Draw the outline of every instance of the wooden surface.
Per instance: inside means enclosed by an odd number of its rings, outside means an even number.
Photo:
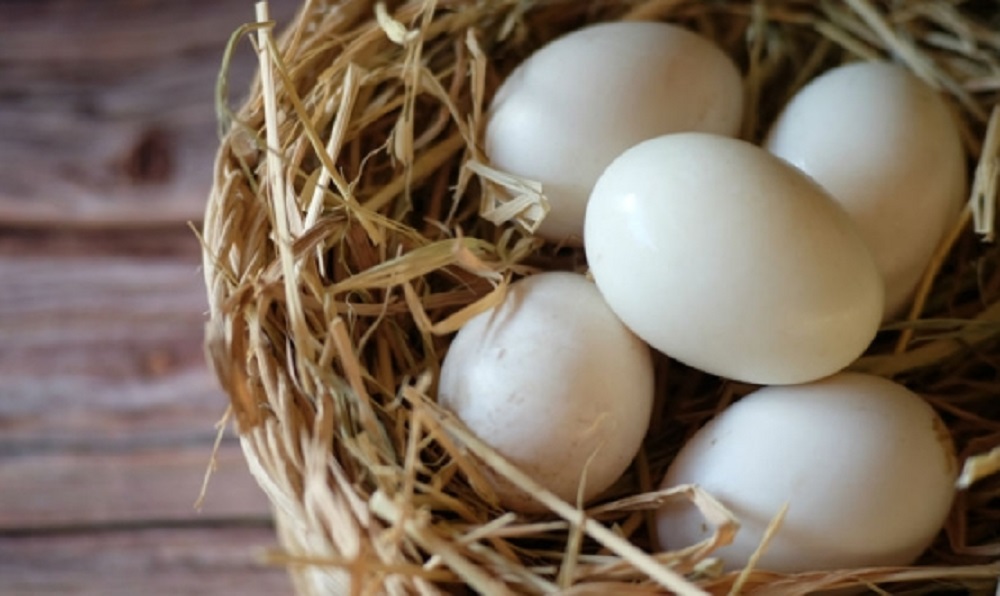
[[[201,343],[206,308],[198,244],[187,223],[201,220],[217,140],[213,96],[223,46],[235,27],[253,17],[248,0],[103,0],[99,2],[36,0],[29,2],[0,2],[0,594],[275,594],[291,593],[286,571],[259,563],[265,551],[276,547],[268,505],[248,473],[232,431],[226,435],[202,511],[194,508],[226,401],[204,362]],[[234,89],[244,88],[253,68],[253,57],[245,45],[234,72]],[[272,14],[287,21],[296,2],[272,0]]]

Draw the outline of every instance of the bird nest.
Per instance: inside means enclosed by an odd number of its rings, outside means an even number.
[[[242,107],[230,111],[225,67],[219,85],[222,140],[202,234],[210,314],[206,343],[211,361],[227,393],[249,467],[273,504],[282,549],[270,559],[289,566],[299,594],[368,593],[512,593],[798,592],[877,584],[894,591],[923,590],[949,585],[991,590],[1000,571],[1000,481],[989,473],[1000,466],[1000,269],[993,239],[1000,119],[992,107],[1000,96],[1000,14],[993,2],[848,0],[844,2],[631,0],[415,0],[392,2],[307,0],[278,38],[263,2],[254,19],[231,36],[230,53],[249,43],[260,59],[259,75]],[[945,419],[965,468],[952,515],[931,550],[913,567],[860,569],[781,575],[753,569],[723,573],[711,554],[737,531],[738,521],[712,496],[691,485],[656,491],[659,479],[684,440],[713,415],[753,388],[691,370],[660,355],[656,364],[659,396],[646,442],[629,470],[598,502],[584,509],[558,499],[463,428],[434,400],[436,379],[451,337],[468,319],[498,303],[511,281],[542,270],[587,271],[582,249],[540,242],[530,234],[547,209],[541,186],[493,168],[481,150],[484,113],[504,74],[549,39],[592,22],[622,19],[665,20],[696,30],[726,50],[744,72],[746,116],[741,136],[756,143],[788,98],[817,74],[848,60],[890,58],[941,91],[959,113],[974,186],[963,216],[935,255],[909,318],[884,327],[872,347],[852,368],[896,379],[923,395]],[[693,500],[717,531],[704,543],[676,553],[654,550],[652,511],[672,498]],[[487,467],[537,499],[547,512],[527,516],[503,509],[483,478]]]

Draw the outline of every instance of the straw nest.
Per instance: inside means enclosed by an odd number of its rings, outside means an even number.
[[[414,0],[386,4],[360,0],[309,0],[276,41],[265,3],[258,5],[256,19],[232,35],[230,50],[248,40],[260,58],[260,73],[241,109],[228,109],[225,68],[219,86],[222,143],[202,234],[211,311],[207,332],[208,354],[229,397],[249,466],[274,506],[282,549],[270,558],[291,568],[298,593],[440,593],[472,589],[480,593],[635,593],[761,590],[780,593],[876,583],[891,591],[958,585],[989,591],[1000,571],[1000,481],[991,475],[1000,465],[1000,269],[992,236],[1000,141],[1000,116],[991,111],[1000,94],[1000,9],[991,1],[804,1],[565,0]],[[737,527],[727,510],[693,486],[651,493],[684,438],[717,411],[752,388],[700,374],[663,358],[657,365],[660,401],[644,447],[630,470],[600,503],[584,511],[546,492],[457,425],[434,401],[435,377],[451,336],[468,318],[498,302],[510,281],[542,269],[586,270],[580,250],[541,244],[528,233],[547,209],[538,184],[493,170],[480,149],[484,112],[503,75],[545,41],[587,23],[614,19],[660,19],[681,23],[713,39],[741,64],[748,93],[744,137],[755,141],[791,94],[820,71],[845,61],[889,56],[944,92],[960,114],[975,185],[962,221],[938,252],[910,321],[888,326],[856,368],[899,379],[925,396],[946,419],[966,468],[952,517],[934,546],[915,567],[782,576],[749,569],[722,575],[711,557],[711,548],[728,540]],[[682,552],[652,553],[650,512],[666,499],[694,499],[718,532],[707,543]],[[533,518],[504,511],[481,478],[484,464],[535,496],[551,512]]]

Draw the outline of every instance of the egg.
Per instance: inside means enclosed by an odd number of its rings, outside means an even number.
[[[582,275],[563,272],[540,273],[511,284],[502,303],[470,320],[461,328],[451,344],[441,367],[438,401],[453,413],[477,436],[562,499],[575,504],[580,486],[585,501],[597,496],[622,475],[638,451],[649,423],[653,400],[653,364],[650,350],[615,317],[592,282]],[[528,512],[542,510],[540,505],[497,475],[486,474],[502,503],[511,509]]]
[[[551,41],[524,61],[505,79],[492,102],[485,132],[485,151],[493,167],[540,182],[551,209],[536,232],[542,237],[571,244],[580,244],[586,203],[593,185],[603,170],[620,152],[645,139],[676,131],[703,131],[734,136],[739,131],[742,115],[742,86],[740,73],[729,57],[709,41],[676,25],[651,22],[609,22],[585,27]]]
[[[941,95],[903,68],[887,62],[860,62],[836,68],[818,77],[796,94],[771,128],[766,143],[767,149],[803,170],[829,191],[848,210],[872,251],[886,285],[885,318],[895,318],[906,310],[935,249],[948,229],[955,225],[967,193],[966,160],[956,122]]]
[[[769,523],[787,503],[787,512],[756,568],[783,573],[911,564],[931,543],[945,522],[953,500],[957,465],[949,433],[932,408],[904,386],[879,377],[855,373],[841,373],[810,384],[762,388],[734,404],[697,432],[684,446],[670,466],[661,486],[666,487],[690,483],[700,485],[734,513],[741,525],[733,543],[714,552],[728,569],[742,568],[759,545]],[[658,545],[665,550],[683,548],[708,537],[711,531],[695,508],[686,502],[668,504],[657,512]]]
[[[757,384],[785,384],[806,382],[837,372],[858,357],[872,341],[882,316],[883,285],[871,255],[847,214],[813,181],[786,162],[747,142],[703,133],[677,133],[642,142],[621,154],[601,175],[590,198],[585,221],[585,253],[596,284],[614,312],[636,334],[658,350],[682,362],[713,374]]]

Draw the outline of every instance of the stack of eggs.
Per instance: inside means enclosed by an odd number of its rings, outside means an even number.
[[[498,89],[486,131],[486,151],[494,167],[541,183],[551,209],[536,232],[551,242],[583,246],[594,282],[579,273],[544,272],[513,283],[501,304],[471,320],[455,337],[442,367],[438,400],[485,441],[556,495],[581,505],[601,495],[631,464],[649,427],[655,390],[651,348],[701,371],[762,387],[725,410],[688,440],[670,466],[661,485],[698,484],[726,505],[742,523],[734,543],[716,552],[729,569],[746,565],[770,523],[787,505],[786,515],[757,566],[779,572],[912,563],[931,542],[950,510],[957,467],[950,439],[932,408],[905,387],[886,379],[842,371],[867,349],[881,324],[905,311],[940,239],[956,221],[966,191],[965,160],[957,127],[942,97],[903,68],[884,62],[854,63],[830,70],[803,88],[785,108],[760,147],[736,138],[742,122],[742,80],[730,58],[697,34],[665,23],[625,22],[593,25],[553,41],[522,63]],[[658,534],[662,549],[684,549],[711,533],[693,506],[670,504],[658,513]],[[540,511],[539,504],[498,477],[493,486],[505,506],[525,512]]]

